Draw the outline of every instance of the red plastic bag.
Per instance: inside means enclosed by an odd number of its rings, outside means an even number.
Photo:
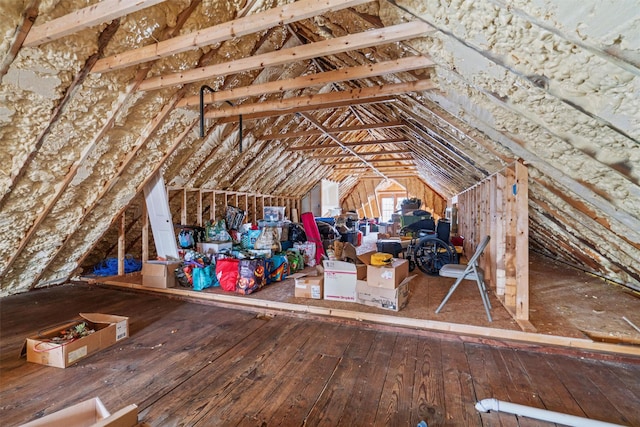
[[[220,287],[226,291],[235,292],[238,280],[239,272],[239,260],[232,258],[223,258],[216,261],[216,276],[220,285]]]

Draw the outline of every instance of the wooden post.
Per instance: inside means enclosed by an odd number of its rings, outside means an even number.
[[[142,238],[141,236],[142,242],[142,252],[141,257],[143,263],[149,261],[149,219],[146,205],[145,201],[142,205]]]
[[[516,235],[517,231],[516,226],[516,211],[515,196],[514,192],[516,183],[515,176],[515,171],[510,167],[506,169],[506,182],[505,215],[505,271],[506,275],[505,290],[505,305],[515,314],[516,298]]]
[[[201,227],[203,226],[203,220],[202,216],[203,206],[203,199],[202,201],[203,194],[201,189],[199,190],[198,191],[197,212],[197,225]]]
[[[125,274],[124,262],[125,256],[125,238],[126,220],[125,211],[123,211],[121,217],[119,232],[118,239],[118,276],[121,276]]]
[[[515,262],[516,266],[516,320],[529,320],[529,255],[528,244],[529,240],[528,225],[528,170],[519,159],[515,165],[516,197],[515,203],[516,217],[516,258]]]
[[[496,192],[495,197],[496,201],[495,205],[496,209],[495,213],[496,217],[494,235],[491,239],[495,241],[495,262],[496,292],[498,296],[504,296],[505,292],[506,277],[505,262],[506,237],[505,228],[505,205],[506,183],[506,177],[500,173],[495,174],[496,182]]]
[[[185,187],[183,190],[182,197],[181,218],[181,224],[183,225],[187,225],[187,190]]]

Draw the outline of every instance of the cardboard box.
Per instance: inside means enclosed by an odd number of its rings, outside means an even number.
[[[56,326],[41,332],[35,336],[27,338],[21,352],[21,356],[26,355],[27,361],[55,367],[65,368],[129,336],[129,326],[127,317],[96,313],[80,313],[80,317],[65,324]],[[63,344],[52,342],[51,338],[58,336],[61,331],[79,324],[86,321],[88,328],[96,331],[91,334]]]
[[[323,299],[323,286],[324,280],[323,276],[304,276],[306,277],[295,278],[295,292],[294,297],[302,298]]]
[[[342,261],[323,260],[324,272],[324,292],[323,290],[324,299],[328,300],[356,302],[356,285],[358,281],[362,281],[358,277],[366,271],[366,266],[358,268],[356,264]]]
[[[226,242],[203,242],[197,244],[197,249],[200,253],[211,256],[211,255],[215,255],[223,251],[231,252],[233,245],[234,244],[230,241]]]
[[[144,286],[158,288],[170,288],[175,287],[175,269],[179,267],[181,263],[173,261],[148,261],[143,264],[142,271],[142,285]]]
[[[105,427],[132,427],[138,424],[138,410],[137,405],[133,404],[129,405],[113,414],[110,414],[100,399],[96,397],[66,408],[22,425],[21,427]]]
[[[404,279],[397,288],[393,289],[374,287],[369,286],[366,282],[358,281],[357,288],[357,303],[393,311],[398,311],[405,307],[408,301],[410,292],[409,283],[416,276],[414,275]]]
[[[402,259],[394,258],[389,266],[377,266],[367,265],[367,282],[369,286],[393,289],[397,288],[404,279],[407,278],[409,271],[409,265],[408,260]]]

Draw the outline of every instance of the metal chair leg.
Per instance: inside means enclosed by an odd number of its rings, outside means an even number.
[[[451,296],[457,287],[462,281],[464,277],[459,277],[456,281],[451,287],[448,292],[447,294],[440,304],[435,313],[437,314],[440,311]]]

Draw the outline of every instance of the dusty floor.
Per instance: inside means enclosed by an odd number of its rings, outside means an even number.
[[[565,337],[591,339],[595,341],[640,345],[640,334],[625,318],[636,326],[640,326],[640,294],[618,285],[607,282],[597,277],[531,252],[530,259],[530,322],[537,333]],[[408,305],[398,313],[354,303],[294,298],[294,281],[290,279],[271,284],[255,293],[241,298],[263,303],[271,301],[337,310],[349,310],[361,313],[371,313],[411,319],[422,319],[508,330],[521,331],[521,327],[510,315],[492,291],[491,296],[493,322],[489,322],[485,314],[477,288],[473,282],[465,281],[456,291],[440,313],[436,315],[435,310],[453,282],[453,279],[429,276],[416,269],[412,274],[417,274],[411,283],[411,293]],[[101,279],[102,283],[112,284],[141,285],[141,276],[135,273],[126,276]],[[200,294],[234,295],[217,288],[208,288]],[[308,268],[303,271],[311,275],[317,274],[315,269]],[[358,251],[367,251],[366,242]],[[191,298],[198,293],[188,292]]]

